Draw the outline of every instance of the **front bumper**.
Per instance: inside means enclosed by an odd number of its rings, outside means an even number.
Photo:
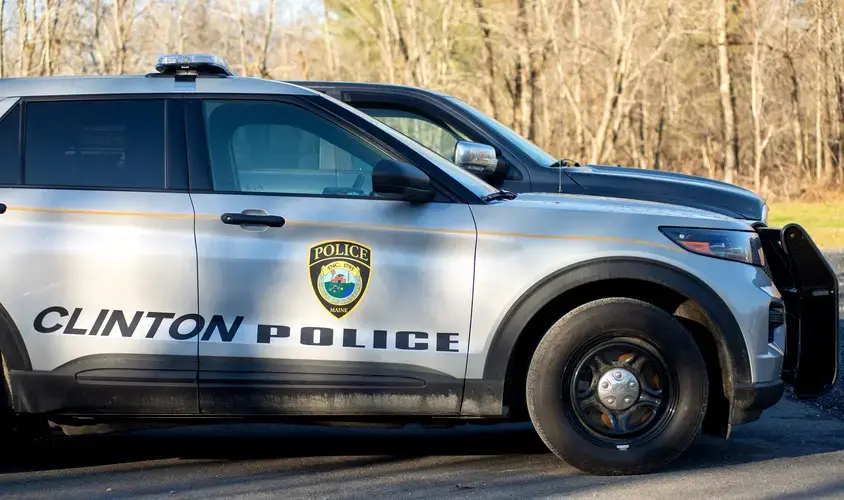
[[[767,272],[781,294],[785,308],[785,340],[782,379],[787,385],[793,386],[793,392],[799,398],[816,398],[828,392],[836,382],[838,374],[839,326],[838,282],[835,274],[826,259],[803,228],[795,224],[790,224],[781,229],[767,227],[760,223],[756,228],[762,242],[762,246],[766,259]],[[747,397],[752,400],[757,399],[755,395]]]
[[[733,400],[731,407],[730,424],[737,425],[754,421],[758,419],[764,410],[776,404],[781,398],[784,392],[784,383],[780,380],[777,381],[751,384],[738,384],[734,387]]]

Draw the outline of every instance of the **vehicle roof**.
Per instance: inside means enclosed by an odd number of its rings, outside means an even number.
[[[152,76],[138,75],[123,75],[121,76],[62,76],[11,78],[0,79],[0,98],[17,97],[92,95],[123,94],[212,93],[278,94],[287,95],[318,95],[312,90],[288,83],[249,77],[197,77],[195,81],[178,81],[172,76],[156,75]]]
[[[437,91],[425,88],[396,84],[368,82],[335,81],[319,80],[285,80],[285,82],[304,87],[342,87],[347,89],[366,90],[391,91],[408,91],[427,94],[440,97],[451,97],[450,95]]]

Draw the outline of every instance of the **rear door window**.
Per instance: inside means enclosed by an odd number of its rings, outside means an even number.
[[[24,183],[33,186],[152,190],[165,189],[165,105],[163,100],[102,100],[36,102],[27,104],[24,167]]]

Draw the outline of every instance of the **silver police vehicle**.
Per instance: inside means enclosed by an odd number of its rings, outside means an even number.
[[[796,224],[776,229],[692,208],[637,200],[500,191],[383,124],[330,97],[296,85],[233,76],[223,60],[205,54],[160,57],[154,73],[139,76],[8,79],[0,80],[0,328],[2,429],[18,436],[47,425],[68,429],[95,424],[190,423],[266,419],[301,422],[486,423],[529,420],[551,451],[573,466],[599,475],[643,473],[659,468],[680,455],[701,431],[728,436],[734,425],[754,420],[790,386],[799,398],[825,393],[837,378],[837,284],[832,271],[805,231]]]

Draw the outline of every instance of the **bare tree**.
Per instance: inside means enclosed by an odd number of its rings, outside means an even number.
[[[581,4],[582,0],[572,0],[572,18],[574,69],[574,79],[572,97],[572,105],[575,116],[575,140],[578,158],[585,154],[585,140],[583,120],[581,109],[581,93],[583,77],[582,73],[583,69],[581,42],[582,35],[581,24]]]
[[[814,5],[816,10],[816,27],[817,39],[816,48],[817,52],[816,71],[815,132],[816,158],[815,157],[816,169],[815,176],[818,183],[822,179],[825,163],[825,133],[823,120],[824,102],[824,79],[823,74],[825,64],[824,37],[824,26],[823,19],[824,9],[823,0],[816,0]]]
[[[793,134],[795,157],[796,164],[802,172],[807,168],[806,160],[806,148],[804,138],[804,131],[803,116],[801,108],[800,95],[800,81],[797,68],[794,60],[791,39],[791,35],[792,31],[791,27],[793,6],[792,2],[786,2],[787,6],[785,15],[784,40],[783,56],[787,65],[790,87],[789,98],[791,127]]]
[[[754,160],[753,177],[754,187],[758,192],[761,187],[761,173],[764,151],[771,138],[773,129],[769,127],[763,139],[762,134],[763,89],[760,80],[760,68],[765,63],[761,60],[760,47],[762,34],[760,24],[760,16],[756,0],[748,0],[751,13],[752,35],[751,84],[751,95],[750,102],[752,123],[754,139],[753,146]]]
[[[735,181],[739,159],[739,139],[736,128],[735,111],[735,95],[731,79],[730,62],[728,52],[727,29],[727,0],[715,0],[717,15],[717,34],[718,66],[720,82],[719,87],[721,102],[723,122],[724,150],[724,180],[731,183]]]
[[[0,0],[0,78],[6,77],[5,54],[5,39],[6,27],[5,18],[6,0]]]
[[[484,54],[484,65],[486,69],[486,92],[493,115],[499,116],[500,114],[498,101],[496,95],[495,85],[497,80],[496,75],[495,55],[491,31],[489,23],[485,16],[483,0],[473,0],[478,23],[482,38],[482,43]]]

